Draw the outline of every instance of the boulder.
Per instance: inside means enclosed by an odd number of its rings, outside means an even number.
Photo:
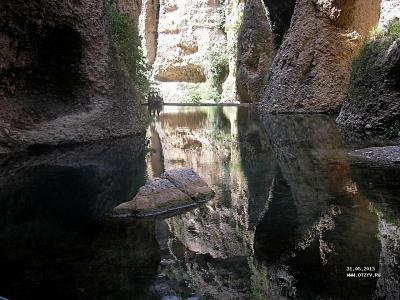
[[[175,212],[196,206],[200,203],[210,200],[214,195],[214,191],[191,169],[180,169],[170,170],[162,174],[160,178],[155,178],[147,182],[144,186],[140,188],[136,196],[130,201],[122,203],[113,209],[112,216],[119,217],[126,217],[130,216],[141,217],[146,217]]]
[[[202,202],[210,200],[214,196],[213,192],[204,180],[196,173],[191,169],[188,168],[186,169],[171,170],[164,173],[164,174],[160,177],[170,181],[173,184],[181,191],[189,196],[193,200],[197,202]]]

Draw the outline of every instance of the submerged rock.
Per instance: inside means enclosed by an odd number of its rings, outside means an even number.
[[[162,174],[160,178],[156,178],[147,182],[139,191],[133,200],[121,204],[113,209],[112,216],[123,217],[129,216],[146,217],[169,213],[195,206],[202,202],[210,200],[214,195],[214,191],[206,184],[202,178],[191,169],[184,168],[180,169],[170,170]]]

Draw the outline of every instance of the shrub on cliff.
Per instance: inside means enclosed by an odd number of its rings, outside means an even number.
[[[140,37],[131,16],[127,13],[120,13],[116,8],[113,0],[106,1],[106,14],[111,32],[113,42],[117,52],[119,66],[126,76],[136,83],[141,91],[146,95],[150,88],[150,83],[147,76],[147,65],[146,65],[140,41]]]
[[[384,29],[374,29],[371,33],[369,38],[361,49],[359,53],[353,62],[352,68],[351,81],[362,80],[362,74],[367,74],[371,72],[374,65],[370,62],[376,61],[380,55],[384,55],[386,51],[395,40],[400,39],[400,21],[396,18],[390,22]]]

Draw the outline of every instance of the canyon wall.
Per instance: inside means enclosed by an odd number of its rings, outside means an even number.
[[[0,66],[0,151],[6,152],[39,144],[54,145],[86,142],[137,133],[143,130],[140,104],[141,95],[120,69],[115,48],[111,38],[110,20],[106,18],[106,2],[100,1],[48,1],[7,1],[0,3],[0,43],[1,47]],[[136,25],[139,14],[140,0],[119,1],[116,6],[119,10],[130,14]]]
[[[238,38],[238,55],[237,66],[238,66],[236,83],[238,95],[241,102],[259,102],[260,94],[264,87],[272,58],[273,52],[273,36],[268,12],[265,6],[261,0],[248,0],[245,6],[243,17],[243,21]]]
[[[236,102],[254,102],[259,100],[258,94],[264,85],[272,55],[273,39],[267,9],[261,0],[237,0],[215,1],[197,0],[185,1],[169,0],[160,2],[147,0],[143,2],[140,26],[143,46],[147,61],[152,69],[152,77],[158,86],[166,102]]]
[[[265,112],[317,112],[338,111],[344,100],[350,75],[351,61],[372,28],[378,23],[380,12],[380,0],[371,1],[351,0],[346,1],[314,0],[300,0],[296,4],[290,27],[272,64],[268,83],[262,98],[260,109]]]
[[[378,31],[368,40],[366,44],[361,50],[353,63],[352,74],[346,100],[337,119],[338,124],[343,128],[346,133],[352,131],[370,131],[381,132],[385,131],[390,134],[391,139],[399,134],[400,128],[396,125],[400,119],[400,104],[398,100],[400,96],[400,36],[399,32],[400,24],[398,21],[400,16],[400,1],[390,1],[388,0],[381,3],[382,8]],[[397,18],[397,22],[393,22],[394,18]]]

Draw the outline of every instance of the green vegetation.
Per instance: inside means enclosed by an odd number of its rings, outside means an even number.
[[[208,58],[210,65],[211,77],[207,81],[207,82],[196,87],[188,88],[186,98],[188,102],[193,103],[199,103],[202,101],[206,102],[211,100],[217,103],[221,102],[222,85],[226,79],[229,73],[229,66],[228,57],[226,53],[218,52],[214,51],[210,53]]]
[[[352,74],[351,76],[352,80],[356,80],[358,78],[362,78],[361,74],[367,73],[373,66],[370,61],[375,61],[379,55],[384,55],[384,50],[388,49],[389,47],[395,40],[400,38],[400,21],[397,19],[393,19],[384,29],[380,30],[376,28],[371,31],[369,38],[365,43],[361,49],[359,53],[353,62],[352,69]]]
[[[394,122],[389,128],[385,129],[385,135],[388,139],[392,139],[398,137],[400,133],[400,120],[398,120]]]
[[[228,56],[226,52],[214,52],[216,51],[212,52],[211,53],[209,57],[211,73],[212,73],[211,82],[211,86],[215,88],[220,93],[222,93],[222,85],[223,83],[226,79],[229,73],[229,65]]]
[[[147,68],[140,42],[140,37],[130,15],[126,13],[120,13],[115,7],[113,0],[108,0],[106,3],[106,14],[109,24],[112,36],[112,39],[117,52],[119,66],[126,76],[136,83],[141,91],[145,94],[150,90],[150,83],[147,74]]]
[[[386,205],[375,203],[369,203],[369,204],[368,208],[370,212],[374,213],[379,216],[383,217],[384,220],[388,223],[394,226],[399,227],[400,227],[400,221],[398,217],[386,207],[384,206]]]
[[[211,85],[211,81],[208,81],[204,84],[200,85],[196,87],[188,88],[187,90],[186,101],[190,103],[195,103],[206,102],[211,100],[217,103],[219,102],[221,98],[221,94]]]
[[[377,69],[377,64],[374,63],[385,56],[386,51],[395,40],[400,38],[400,23],[398,19],[393,19],[382,31],[376,28],[372,30],[368,39],[363,46],[354,60],[352,65],[351,80],[352,84],[350,86],[348,93],[349,97],[353,99],[353,87],[364,85],[363,81],[366,74],[376,74],[381,72],[381,68]]]

